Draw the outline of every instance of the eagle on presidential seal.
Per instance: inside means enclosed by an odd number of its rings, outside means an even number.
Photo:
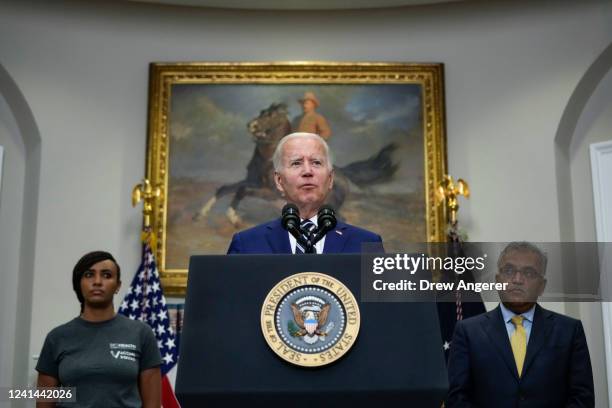
[[[297,300],[296,302],[291,304],[294,320],[289,322],[288,327],[290,334],[294,337],[301,337],[307,344],[312,344],[320,340],[325,340],[325,338],[334,327],[334,323],[330,322],[325,326],[327,322],[331,305],[318,297],[312,296],[307,296]]]

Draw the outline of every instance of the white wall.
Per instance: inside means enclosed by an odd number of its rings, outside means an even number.
[[[591,176],[591,167],[589,146],[594,143],[612,140],[612,69],[601,81],[589,100],[578,122],[570,148],[570,158],[573,208],[574,212],[574,232],[576,241],[596,241],[594,209]]]
[[[2,172],[2,186],[0,193],[0,276],[2,283],[0,287],[0,325],[2,329],[0,333],[0,384],[7,385],[12,383],[13,367],[13,358],[15,343],[16,312],[19,263],[24,183],[25,183],[25,147],[12,114],[6,103],[5,99],[0,94],[0,143],[4,148],[4,160]]]
[[[449,168],[452,174],[469,180],[474,196],[461,207],[460,218],[472,241],[501,241],[519,239],[554,242],[561,238],[556,181],[554,138],[568,100],[587,69],[612,40],[612,4],[608,1],[473,1],[439,5],[371,11],[313,12],[249,12],[180,8],[102,0],[41,2],[14,0],[0,4],[0,62],[18,86],[30,108],[41,139],[40,180],[33,265],[31,338],[16,339],[29,345],[29,355],[38,353],[47,330],[77,314],[77,304],[70,286],[70,272],[79,255],[91,249],[106,249],[116,254],[127,276],[138,267],[140,212],[130,207],[130,189],[144,175],[148,66],[153,61],[275,61],[292,60],[445,62]],[[597,330],[588,333],[593,360],[602,359]],[[23,354],[17,363],[33,376],[31,359]],[[0,244],[4,245],[14,239],[5,229],[0,229]],[[584,219],[576,218],[576,232],[588,234]],[[603,394],[598,382],[598,399]]]
[[[612,207],[612,154],[612,140],[602,142],[591,144],[590,148],[591,152],[592,173],[593,183],[593,196],[595,208],[595,213],[596,235],[599,242],[607,242],[612,241],[612,218],[608,217]],[[612,372],[612,302],[604,302],[601,307],[602,311],[604,342],[604,348],[606,355],[606,361],[609,401],[612,401],[612,379],[610,375]],[[608,267],[612,261],[612,253],[608,247],[608,251],[604,250],[600,252],[599,256],[603,259],[602,264],[604,268]],[[608,274],[603,276],[601,287],[609,293],[612,288],[612,284]]]
[[[590,154],[589,148],[591,144],[608,140],[612,140],[612,70],[609,70],[601,80],[584,107],[577,123],[569,148],[570,169],[572,193],[574,241],[592,242],[597,240],[596,234]],[[603,355],[599,356],[593,353],[593,350],[604,350],[604,340],[602,322],[602,309],[600,303],[577,303],[566,305],[566,312],[582,319],[585,330],[589,335],[588,342],[592,355],[593,372],[601,373],[595,380],[602,395],[607,389],[607,378],[611,373],[606,373],[606,362]]]

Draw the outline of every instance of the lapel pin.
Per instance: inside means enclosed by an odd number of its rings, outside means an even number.
[[[343,235],[341,231],[337,230],[335,230],[336,233],[340,235]]]

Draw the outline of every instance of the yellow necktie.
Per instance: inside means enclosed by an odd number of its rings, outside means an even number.
[[[510,340],[511,346],[514,356],[518,371],[519,377],[521,377],[522,372],[526,354],[527,344],[527,334],[523,324],[524,316],[515,316],[510,319],[515,327],[515,330],[511,336]]]

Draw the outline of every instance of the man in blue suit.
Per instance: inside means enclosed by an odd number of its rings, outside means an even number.
[[[466,407],[531,407],[535,408],[594,407],[594,387],[589,353],[581,321],[542,308],[536,302],[546,286],[545,272],[547,260],[546,255],[534,245],[526,242],[515,242],[510,244],[500,253],[496,281],[508,284],[505,291],[500,291],[501,305],[492,311],[457,322],[452,342],[448,365],[449,391],[446,404],[447,408]]]
[[[274,177],[276,186],[288,203],[297,205],[303,228],[317,227],[317,213],[332,188],[334,178],[333,167],[328,145],[320,136],[310,133],[293,133],[281,139],[273,155]],[[292,235],[282,227],[280,218],[234,234],[227,254],[243,253],[252,254],[281,253],[289,254],[303,251]],[[315,246],[316,253],[358,253],[362,251],[361,244],[370,242],[382,245],[381,237],[374,233],[339,221],[336,227],[327,233]]]

